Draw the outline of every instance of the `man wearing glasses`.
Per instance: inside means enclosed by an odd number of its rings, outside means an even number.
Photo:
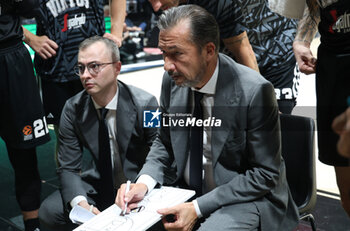
[[[103,37],[95,36],[85,40],[79,45],[78,63],[75,69],[79,76],[85,90],[70,98],[66,103],[63,109],[60,121],[58,160],[60,166],[58,170],[61,186],[61,190],[55,192],[46,199],[42,204],[39,211],[39,217],[42,223],[52,230],[72,230],[73,225],[68,216],[69,210],[78,205],[96,214],[110,206],[115,202],[116,190],[125,179],[134,180],[144,162],[156,133],[155,128],[143,128],[143,111],[156,109],[158,105],[156,98],[142,90],[125,84],[116,80],[121,68],[118,46],[113,41]],[[87,169],[83,164],[83,159],[86,160],[87,150],[90,154],[91,162]]]
[[[110,33],[106,33],[104,11],[104,0],[83,0],[79,1],[53,0],[40,0],[37,14],[35,17],[37,24],[36,35],[24,28],[24,42],[30,46],[35,52],[34,64],[37,75],[40,81],[40,85],[44,110],[48,125],[53,123],[56,136],[56,143],[55,158],[57,162],[57,153],[58,133],[60,117],[65,102],[71,97],[84,89],[74,71],[74,66],[77,62],[78,46],[84,39],[97,35],[112,39],[120,46],[122,41],[123,23],[125,19],[125,14],[126,0],[109,0],[111,27]]]

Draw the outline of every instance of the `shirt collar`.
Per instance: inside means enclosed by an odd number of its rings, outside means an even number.
[[[118,101],[118,95],[119,89],[118,87],[114,97],[113,98],[105,107],[107,109],[112,110],[116,110]],[[103,107],[99,105],[94,101],[95,100],[91,97],[95,107],[97,110],[101,108]]]
[[[218,59],[216,67],[213,74],[207,83],[200,89],[196,89],[192,87],[190,88],[194,91],[197,91],[206,94],[210,94],[214,95],[216,91],[216,86],[218,77],[219,65],[219,59]]]

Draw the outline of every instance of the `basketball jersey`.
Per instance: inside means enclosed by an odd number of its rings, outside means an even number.
[[[40,77],[50,81],[59,82],[65,82],[78,79],[79,78],[74,71],[74,67],[77,63],[78,47],[83,40],[94,35],[103,35],[105,31],[104,13],[102,0],[40,0],[40,14],[37,18],[37,35],[46,35],[52,40],[56,42],[59,48],[56,51],[56,56],[53,57],[46,60],[42,59],[37,53],[35,56],[35,67],[37,72]]]
[[[274,87],[289,92],[295,92],[292,94],[277,94],[277,99],[289,99],[296,98],[297,94],[297,90],[294,86],[296,83],[294,71],[293,71],[296,64],[292,47],[297,27],[297,21],[283,17],[273,12],[269,9],[267,0],[189,0],[188,4],[195,4],[201,6],[211,13],[216,19],[220,28],[220,38],[229,38],[240,34],[246,30],[250,43],[255,53],[260,72],[264,77],[272,83]],[[230,52],[225,49],[222,51],[231,56]]]
[[[340,0],[329,4],[325,7],[321,7],[320,14],[321,21],[320,21],[318,29],[321,36],[321,42],[324,47],[327,47],[331,50],[335,52],[350,52],[350,0]]]
[[[240,34],[247,30],[244,24],[245,20],[239,7],[238,8],[234,1],[230,0],[190,0],[186,3],[198,5],[202,7],[212,14],[215,18],[218,24],[220,31],[220,38],[223,39],[232,37]],[[238,23],[240,24],[234,23],[238,21],[242,23]]]

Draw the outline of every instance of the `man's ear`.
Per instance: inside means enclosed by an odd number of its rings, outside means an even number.
[[[214,43],[213,42],[209,42],[205,45],[205,49],[204,47],[208,60],[212,58],[212,57],[216,55],[216,47]]]
[[[121,70],[121,62],[120,61],[116,61],[118,62],[114,63],[114,67],[116,72],[119,74]]]

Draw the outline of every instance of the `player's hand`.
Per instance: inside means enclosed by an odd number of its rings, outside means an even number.
[[[56,55],[56,50],[58,49],[58,45],[52,40],[48,38],[48,37],[44,35],[45,36],[35,36],[34,39],[31,40],[29,45],[30,45],[32,49],[44,59],[47,59],[52,57]]]
[[[348,158],[350,158],[350,106],[346,111],[341,114],[334,119],[332,125],[333,130],[340,136],[337,145],[338,152],[342,155]]]
[[[295,57],[299,67],[300,71],[306,74],[310,74],[315,73],[316,69],[316,65],[317,59],[314,57],[308,44],[299,41],[295,41],[293,44],[293,49]]]
[[[144,197],[148,190],[147,186],[145,184],[141,183],[136,183],[138,184],[132,184],[131,183],[129,192],[125,195],[126,188],[126,184],[122,184],[118,190],[117,195],[115,202],[118,206],[119,207],[124,211],[126,202],[128,203],[126,213],[129,213],[130,211],[138,206],[137,203],[141,201]]]
[[[169,231],[187,231],[192,230],[198,218],[193,204],[192,202],[187,202],[189,203],[183,203],[179,205],[170,208],[166,208],[157,210],[157,212],[164,216],[162,220],[165,228],[165,229]],[[169,220],[168,219],[167,215],[171,215],[174,219],[173,221]]]
[[[80,202],[79,201],[78,205],[86,209],[95,214],[99,214],[101,212],[97,209],[98,208],[94,206],[89,204],[88,203],[88,202],[84,200]]]
[[[110,39],[115,42],[118,46],[119,48],[122,44],[122,38],[120,38],[110,33],[106,33],[102,36],[109,39]]]

